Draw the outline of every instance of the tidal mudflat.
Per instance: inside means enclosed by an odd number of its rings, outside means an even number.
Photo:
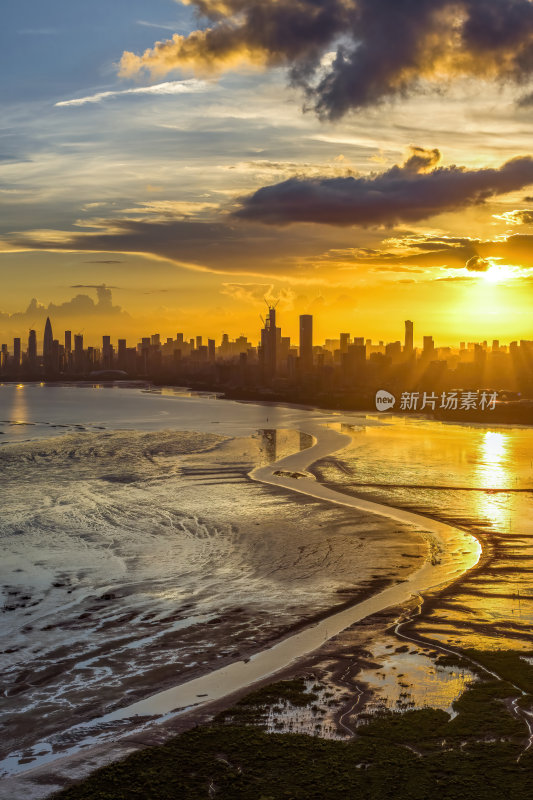
[[[483,546],[479,563],[450,585],[413,600],[409,608],[398,609],[365,634],[362,626],[340,642],[337,657],[349,662],[349,648],[362,647],[374,669],[350,669],[355,683],[369,695],[363,713],[377,710],[419,708],[426,705],[446,709],[447,703],[457,700],[472,677],[466,660],[453,666],[451,677],[443,665],[442,655],[450,650],[456,653],[475,651],[487,653],[482,663],[493,664],[491,654],[509,650],[526,660],[533,649],[533,616],[533,429],[525,427],[440,424],[422,419],[390,417],[384,426],[353,429],[351,448],[314,466],[313,471],[318,479],[350,495],[384,503],[445,521],[471,532]],[[397,632],[396,620],[404,620]]]
[[[252,481],[247,475],[255,468],[312,445],[312,436],[301,429],[301,419],[327,424],[328,415],[293,409],[239,404],[177,394],[97,387],[1,386],[3,444],[0,450],[3,508],[0,532],[3,547],[2,576],[3,597],[1,670],[4,699],[2,710],[2,760],[5,775],[22,772],[72,747],[81,737],[72,724],[88,723],[135,701],[233,662],[246,659],[269,644],[341,606],[348,605],[406,577],[427,557],[428,544],[411,526],[346,509]]]
[[[5,773],[27,776],[4,781],[5,792],[22,785],[36,797],[45,795],[58,779],[57,756],[72,750],[88,733],[72,731],[72,716],[87,724],[164,689],[242,661],[345,605],[353,605],[417,573],[422,564],[440,560],[434,541],[404,519],[388,520],[361,509],[343,508],[297,489],[310,482],[309,473],[295,468],[290,455],[309,449],[317,426],[345,436],[348,447],[314,464],[315,484],[351,497],[426,515],[434,521],[455,526],[483,541],[483,558],[465,580],[485,575],[496,550],[479,507],[480,498],[491,500],[490,462],[482,447],[488,432],[454,426],[447,458],[459,448],[463,474],[450,463],[443,477],[442,432],[450,439],[449,427],[419,420],[426,447],[408,452],[403,419],[332,415],[317,412],[122,389],[133,427],[121,431],[117,390],[97,389],[96,399],[72,412],[74,387],[58,387],[69,415],[67,434],[40,422],[37,437],[16,442],[22,428],[5,427],[12,442],[0,450],[12,472],[13,498],[19,490],[19,455],[25,453],[26,490],[36,503],[43,490],[39,475],[48,475],[47,513],[68,522],[49,561],[42,555],[48,579],[38,606],[24,607],[32,593],[10,577],[5,586],[9,606],[2,621],[46,610],[44,624],[27,629],[22,651],[5,652],[10,703],[9,729],[20,737],[5,755]],[[469,662],[443,662],[442,646],[460,646],[454,624],[443,630],[450,599],[463,590],[460,546],[451,587],[374,613],[334,635],[285,671],[286,677],[308,675],[308,689],[316,688],[314,702],[284,709],[274,704],[269,713],[269,729],[349,739],[368,718],[382,713],[423,711],[426,706],[455,717],[454,703],[480,678]],[[223,709],[225,700],[146,731],[110,756],[156,742]],[[515,486],[527,477],[528,430],[518,429],[504,440],[522,454]],[[286,456],[269,487],[247,477]],[[90,563],[88,571],[74,581],[66,575],[83,550]],[[117,732],[96,727],[84,743],[90,745],[113,738]],[[28,515],[28,530],[40,531],[48,517]],[[85,774],[78,763],[63,769],[63,781]],[[473,457],[486,484],[470,486]],[[21,511],[17,506],[7,541],[15,543]],[[30,723],[42,711],[42,725],[37,739]],[[63,669],[48,672],[50,652]],[[71,564],[59,577],[50,564]],[[527,492],[506,492],[506,497],[518,495],[528,504]],[[26,404],[41,411],[38,397]],[[48,773],[34,769],[50,761]],[[72,495],[62,512],[60,500]]]

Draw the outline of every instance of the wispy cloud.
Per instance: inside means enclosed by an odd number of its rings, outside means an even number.
[[[117,286],[110,286],[106,284],[97,284],[99,285],[91,284],[76,284],[69,287],[75,289],[82,289],[109,290],[122,288]],[[119,263],[117,262],[100,262],[103,263]]]
[[[166,82],[150,86],[130,88],[129,89],[100,92],[80,98],[76,98],[55,103],[55,107],[62,107],[81,106],[87,104],[95,104],[111,98],[127,95],[173,95],[205,91],[209,85],[206,81],[202,81],[194,79]]]
[[[144,27],[168,30],[175,32],[177,27],[177,23],[156,23],[148,21],[142,20],[137,20],[137,24]]]

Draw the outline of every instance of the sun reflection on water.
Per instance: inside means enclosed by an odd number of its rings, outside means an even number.
[[[490,494],[492,490],[510,488],[512,484],[512,471],[509,458],[509,438],[507,433],[491,431],[486,431],[481,439],[476,472],[476,483],[487,491],[477,495],[476,499],[477,511],[481,516],[490,521],[492,528],[501,530],[509,527],[510,510],[509,503],[509,495],[505,493]]]
[[[21,424],[28,422],[28,406],[26,388],[25,384],[18,384],[16,387],[16,392],[13,393],[13,399],[11,409],[11,419],[15,422]]]
[[[485,488],[504,488],[509,477],[508,460],[508,435],[502,432],[486,431],[483,436],[480,448],[480,475],[485,481]]]

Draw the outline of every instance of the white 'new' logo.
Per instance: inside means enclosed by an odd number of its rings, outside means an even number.
[[[379,390],[376,394],[375,400],[376,404],[377,411],[386,411],[391,409],[395,406],[396,399],[393,395],[388,392],[384,390]]]

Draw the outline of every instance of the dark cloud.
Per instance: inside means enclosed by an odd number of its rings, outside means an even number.
[[[491,266],[491,262],[477,255],[472,257],[466,262],[465,266],[468,271],[475,272],[486,272]]]
[[[533,210],[529,209],[523,209],[519,210],[513,210],[497,216],[497,218],[501,219],[514,225],[528,225],[533,224]]]
[[[518,103],[519,107],[529,107],[533,105],[533,93],[529,93],[519,98]]]
[[[91,220],[91,232],[79,231],[51,232],[48,239],[43,231],[35,233],[31,231],[14,233],[4,236],[0,242],[5,250],[34,250],[95,253],[132,253],[163,258],[182,266],[226,274],[272,275],[279,274],[307,277],[302,260],[320,255],[331,248],[331,232],[314,226],[302,226],[301,230],[270,230],[261,225],[241,225],[225,221],[211,222],[171,219],[149,221],[130,219]],[[348,248],[354,247],[353,232],[336,235],[336,246]]]
[[[253,224],[233,225],[226,222],[206,223],[181,220],[159,220],[155,222],[109,219],[93,225],[91,232],[79,231],[52,232],[48,241],[42,231],[12,234],[0,241],[4,249],[65,252],[134,253],[167,260],[179,266],[227,275],[246,275],[265,276],[268,280],[281,276],[306,282],[322,279],[326,274],[331,280],[332,271],[340,263],[353,269],[385,266],[399,268],[463,267],[473,257],[500,259],[505,263],[533,268],[533,235],[518,234],[493,241],[465,237],[423,236],[412,233],[397,234],[381,248],[361,248],[354,239],[353,229],[337,228],[332,236],[332,230],[326,226],[304,225],[282,229]],[[84,294],[70,302],[85,303],[89,313],[92,308],[102,309],[110,300],[110,287],[94,286],[103,293],[98,304]]]
[[[373,271],[378,272],[383,272],[406,273],[423,273],[425,270],[413,267],[397,265],[399,266],[378,266],[373,268]]]
[[[100,284],[96,285],[92,284],[91,285],[87,284],[74,284],[69,288],[76,289],[85,289],[106,290],[118,289],[122,287],[115,286],[111,286],[104,284]],[[113,262],[101,262],[104,263],[115,263]],[[89,263],[99,263],[97,262],[86,262]]]
[[[519,189],[533,183],[533,157],[523,157],[512,159],[498,168],[471,170],[456,166],[431,168],[441,155],[436,151],[426,151],[417,147],[403,166],[395,166],[381,174],[368,177],[318,178],[292,178],[280,183],[264,187],[241,200],[241,207],[234,213],[234,217],[275,225],[285,225],[296,222],[309,222],[340,226],[390,226],[403,222],[415,222],[429,218],[437,214],[484,202],[491,197]]]
[[[494,80],[521,83],[533,72],[533,4],[528,0],[275,0],[189,0],[210,25],[185,36],[175,34],[172,39],[159,43],[139,56],[125,51],[121,61],[121,75],[131,76],[145,70],[159,76],[175,69],[190,68],[205,71],[230,68],[243,61],[271,66],[284,66],[289,69],[291,82],[303,88],[309,105],[320,115],[331,119],[339,117],[348,111],[373,105],[385,99],[405,95],[419,89],[422,80],[433,81],[441,85],[445,76],[477,76]],[[325,67],[322,57],[331,50],[336,55]]]
[[[524,210],[515,212],[515,219],[521,224],[530,225],[528,224],[533,224],[533,210]]]
[[[449,275],[444,277],[438,277],[435,279],[436,281],[449,282],[455,283],[456,282],[468,282],[472,280],[469,276],[461,275]]]
[[[411,149],[411,155],[406,161],[403,166],[406,171],[410,171],[416,173],[423,173],[431,171],[435,167],[437,166],[441,159],[441,154],[438,149],[428,150],[414,145]]]
[[[442,267],[462,269],[466,266],[469,271],[485,271],[485,265],[490,266],[489,259],[530,270],[533,266],[533,235],[517,234],[502,239],[490,240],[471,239],[467,237],[450,239],[454,246],[444,246],[446,239],[440,240],[436,237],[414,237],[397,243],[401,246],[396,250],[385,250],[363,257],[357,255],[354,260],[356,264],[377,265],[392,265],[396,268],[403,265],[429,268]],[[528,278],[526,273],[524,279]]]

